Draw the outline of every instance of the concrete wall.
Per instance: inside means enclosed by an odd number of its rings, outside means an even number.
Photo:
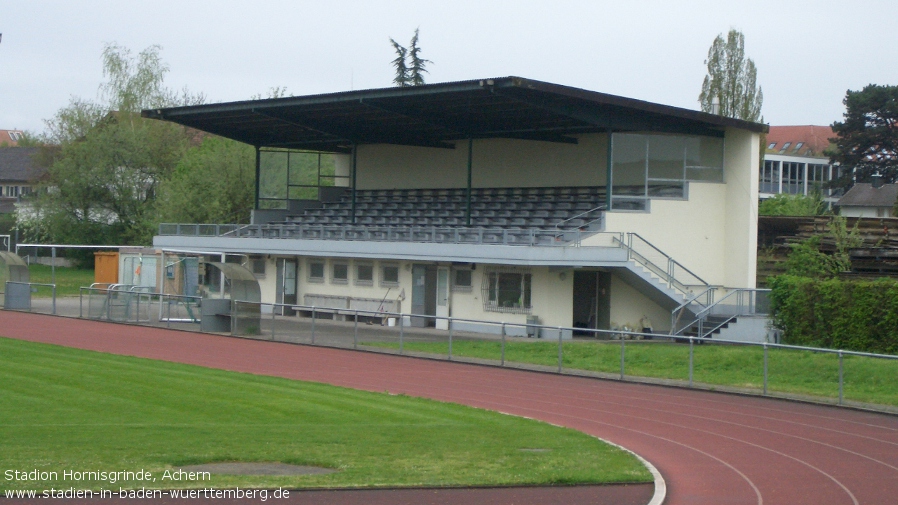
[[[606,136],[602,134],[579,135],[579,144],[573,144],[505,139],[489,139],[475,140],[473,144],[472,187],[528,187],[605,185],[606,172]],[[364,145],[357,147],[357,189],[452,188],[467,187],[467,141],[458,141],[455,149],[448,149],[385,145]]]
[[[538,316],[544,325],[569,327],[572,323],[573,301],[573,273],[569,270],[560,270],[538,267],[529,269],[532,276],[531,291],[532,314],[513,314],[487,311],[483,309],[482,286],[484,275],[491,265],[477,264],[472,274],[472,289],[468,291],[450,290],[450,316],[502,323],[525,324],[529,315]],[[404,291],[404,300],[400,301],[401,312],[411,313],[412,279],[411,265],[424,262],[396,261],[376,261],[349,259],[344,261],[350,265],[350,278],[348,284],[334,284],[331,278],[332,266],[335,260],[325,257],[325,282],[310,282],[308,276],[310,259],[316,258],[298,257],[297,286],[298,304],[303,304],[304,294],[310,294],[379,299],[397,300]],[[266,275],[259,280],[263,303],[274,303],[276,294],[276,261],[273,257],[266,262]],[[354,283],[355,272],[354,267],[359,262],[375,265],[374,286],[361,286]],[[399,266],[399,286],[390,288],[380,286],[381,265],[386,263]],[[451,268],[449,263],[438,265]]]
[[[626,325],[634,331],[642,331],[641,321],[644,316],[648,317],[652,323],[652,327],[655,332],[668,332],[670,328],[670,312],[664,309],[646,297],[634,288],[626,283],[616,275],[611,276],[611,292],[610,319],[612,328],[620,328]]]

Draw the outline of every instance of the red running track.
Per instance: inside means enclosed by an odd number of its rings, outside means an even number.
[[[220,336],[0,311],[0,333],[7,337],[244,372],[315,381],[364,390],[407,394],[469,405],[534,418],[577,429],[627,447],[654,464],[665,478],[668,487],[666,504],[825,505],[898,504],[898,417],[838,408],[779,400],[531,372],[361,352],[229,338]]]

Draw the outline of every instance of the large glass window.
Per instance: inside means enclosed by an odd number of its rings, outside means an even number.
[[[512,313],[529,313],[531,309],[531,287],[532,277],[528,270],[494,270],[485,272],[482,290],[485,311]]]
[[[319,188],[323,186],[348,186],[347,178],[335,175],[335,160],[333,154],[271,149],[262,149],[260,153],[259,207],[263,209],[287,209],[291,200],[317,200],[319,196]]]
[[[782,162],[782,192],[790,194],[804,194],[804,180],[805,164],[794,162]]]
[[[675,135],[615,134],[612,140],[611,208],[618,210],[645,210],[648,198],[686,198],[686,181],[723,182],[723,138]]]
[[[779,162],[776,161],[766,160],[760,174],[760,183],[759,192],[764,193],[769,193],[773,194],[779,192]]]

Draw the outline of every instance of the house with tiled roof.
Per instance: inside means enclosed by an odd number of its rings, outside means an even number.
[[[36,155],[39,149],[35,147],[10,147],[8,148],[0,148],[0,213],[9,213],[14,211],[15,205],[19,198],[32,192],[40,179],[46,174],[46,170],[36,163]]]
[[[18,145],[18,142],[24,138],[24,132],[20,130],[0,130],[0,146],[14,147]]]
[[[839,177],[839,167],[832,166],[824,152],[830,145],[829,139],[836,136],[830,126],[802,125],[800,126],[771,126],[766,138],[766,150],[763,167],[760,171],[759,196],[762,200],[778,194],[808,195],[816,185],[822,188],[825,200],[832,204],[836,202],[841,194],[841,190],[825,188],[826,183]]]
[[[892,217],[898,195],[898,184],[882,184],[881,177],[874,177],[874,183],[857,183],[838,201],[837,205],[840,209],[841,215],[851,217],[870,217],[875,218]]]

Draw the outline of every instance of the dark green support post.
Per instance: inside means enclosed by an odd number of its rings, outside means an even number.
[[[606,210],[612,210],[612,179],[613,175],[612,171],[613,151],[613,133],[611,129],[607,129],[606,168]]]
[[[357,146],[353,142],[351,153],[351,191],[351,223],[356,225],[356,173],[357,151]]]
[[[467,174],[466,199],[466,226],[471,226],[472,184],[472,162],[473,138],[469,137],[468,142]]]
[[[260,191],[261,167],[260,147],[255,146],[255,181],[254,204],[254,209],[259,209]]]

